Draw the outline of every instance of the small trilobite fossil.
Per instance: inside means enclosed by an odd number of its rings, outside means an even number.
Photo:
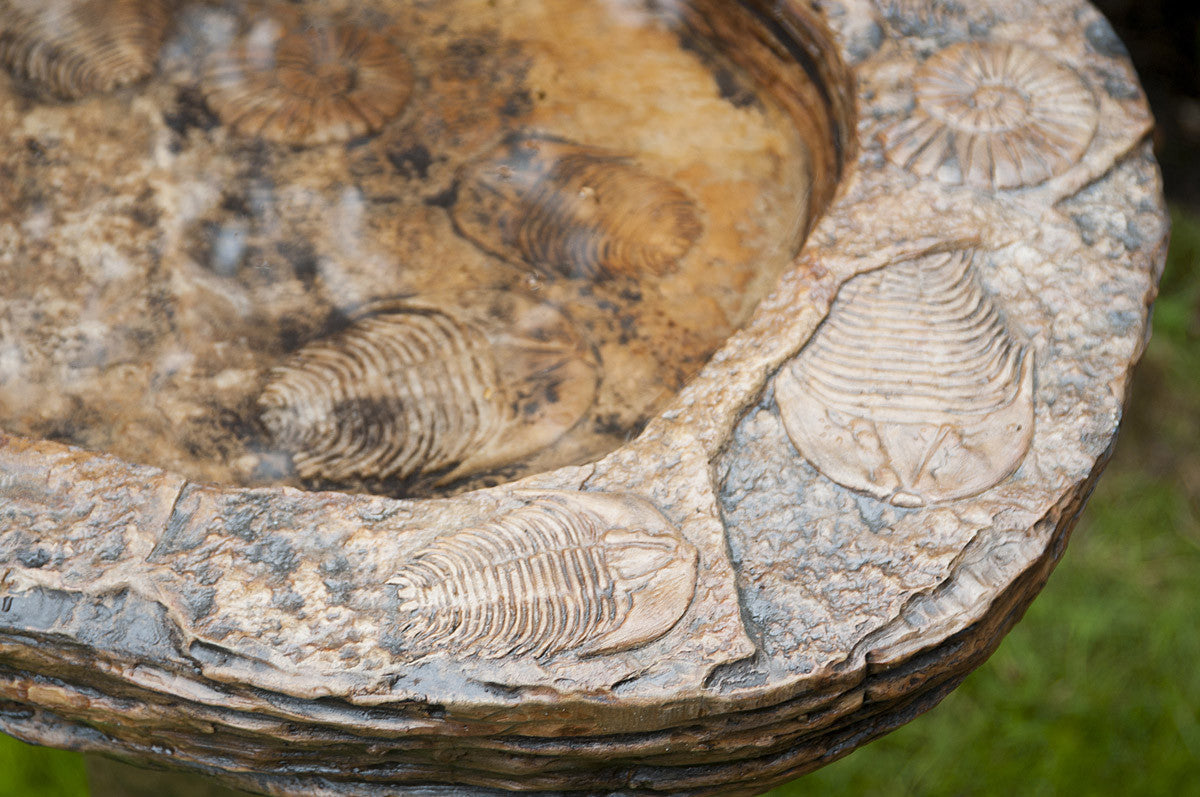
[[[531,503],[484,525],[437,537],[415,554],[394,579],[401,602],[401,635],[412,650],[423,653],[472,654],[490,658],[513,656],[549,657],[568,650],[582,656],[624,651],[650,642],[669,632],[690,605],[696,585],[698,553],[648,501],[632,496],[610,493],[542,493]]]
[[[999,310],[974,278],[971,254],[962,251],[902,262],[853,278],[842,288],[828,317],[799,356],[781,370],[775,380],[776,397],[787,433],[800,452],[830,479],[906,507],[948,501],[977,494],[998,483],[1016,469],[1030,446],[1033,430],[1033,356],[1009,334]]]
[[[152,72],[170,20],[167,0],[0,0],[0,62],[15,75],[28,80],[65,99],[75,99],[91,93],[108,92],[146,77]]]
[[[461,172],[452,213],[458,230],[484,250],[517,264],[525,264],[542,273],[591,278],[619,275],[658,275],[670,270],[687,254],[704,230],[696,206],[677,186],[615,153],[546,136],[520,134],[509,137],[500,147],[468,165]]]
[[[246,33],[209,57],[202,83],[207,101],[222,121],[240,134],[293,145],[316,145],[345,140],[377,131],[405,107],[412,88],[412,70],[406,57],[386,36],[356,25],[304,18],[282,12],[275,16],[257,18]]]
[[[916,173],[954,184],[963,183],[974,187],[1010,189],[1038,184],[1065,171],[1083,156],[1095,133],[1099,111],[1094,96],[1074,70],[1024,45],[970,42],[953,45],[933,55],[918,70],[915,77],[916,106],[911,116],[892,125],[883,136],[888,159]]]
[[[374,303],[355,315],[350,326],[338,334],[309,343],[276,368],[259,400],[262,422],[279,448],[290,452],[299,476],[333,481],[407,479],[415,475],[437,475],[442,483],[518,461],[552,443],[583,416],[592,402],[597,379],[596,359],[571,322],[553,307],[515,293],[481,291],[434,305],[417,302]]]

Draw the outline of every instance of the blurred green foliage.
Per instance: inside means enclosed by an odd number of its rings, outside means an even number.
[[[1101,482],[1064,557],[1042,595],[992,658],[938,708],[890,735],[817,772],[772,792],[772,797],[903,795],[1123,795],[1200,794],[1200,471],[1200,218],[1176,214],[1170,257],[1154,319],[1155,333],[1139,372],[1116,456]],[[0,797],[87,797],[82,760],[78,755],[29,747],[0,735]]]
[[[89,793],[83,759],[79,754],[27,745],[0,734],[0,797],[88,797]]]

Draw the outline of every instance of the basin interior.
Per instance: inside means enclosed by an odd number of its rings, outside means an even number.
[[[791,261],[830,190],[830,137],[815,98],[825,91],[811,66],[803,71],[751,3],[488,0],[375,2],[163,4],[161,30],[123,38],[151,53],[149,74],[117,88],[68,97],[16,65],[0,81],[0,278],[0,427],[171,469],[193,480],[245,486],[276,484],[418,496],[467,489],[596,458],[632,438],[745,320]],[[122,2],[93,24],[120,38]]]

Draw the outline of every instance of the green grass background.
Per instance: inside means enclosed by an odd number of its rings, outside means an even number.
[[[1200,218],[1176,214],[1169,261],[1154,317],[1154,336],[1137,375],[1133,397],[1115,456],[1049,585],[995,655],[937,708],[907,726],[829,766],[772,792],[772,797],[858,795],[1200,795],[1200,395]],[[86,797],[88,791],[82,758],[75,754],[30,747],[0,734],[0,797]]]

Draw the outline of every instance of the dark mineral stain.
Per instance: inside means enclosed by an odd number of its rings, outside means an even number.
[[[1127,58],[1129,54],[1124,44],[1107,19],[1099,18],[1088,25],[1085,30],[1085,35],[1092,48],[1099,53],[1114,58]]]
[[[140,225],[147,228],[153,228],[157,226],[161,216],[161,212],[155,202],[156,197],[153,189],[148,187],[140,193],[129,211],[129,216]]]
[[[853,63],[859,63],[865,60],[878,50],[883,41],[883,31],[877,24],[873,23],[852,37],[848,44],[848,53]]]
[[[446,49],[442,62],[442,66],[450,71],[453,75],[462,79],[470,79],[480,74],[484,61],[494,49],[492,42],[484,38],[471,37],[459,39],[451,43]]]
[[[403,148],[390,149],[386,154],[388,160],[398,173],[410,179],[424,180],[428,178],[429,169],[433,162],[433,157],[427,148],[419,142]]]
[[[221,209],[237,216],[248,217],[252,215],[250,203],[244,193],[239,193],[223,192],[220,204]]]
[[[721,98],[738,108],[744,108],[754,105],[757,99],[752,89],[744,83],[738,75],[726,67],[717,67],[712,70]]]
[[[303,597],[292,589],[280,589],[272,592],[271,605],[273,607],[289,613],[295,613],[304,608],[305,602]]]
[[[716,53],[711,43],[691,30],[682,27],[676,32],[682,49],[695,55],[712,76],[716,84],[720,97],[737,108],[745,108],[759,103],[759,98],[753,86],[743,76]]]
[[[230,496],[221,510],[220,516],[226,531],[230,534],[247,542],[253,542],[279,528],[283,521],[272,512],[271,500],[268,496],[256,493],[246,493]]]
[[[289,578],[299,565],[299,559],[294,549],[289,541],[279,536],[271,536],[260,541],[249,548],[246,553],[248,559],[253,562],[263,564],[272,570],[275,575],[282,579]]]
[[[1134,84],[1120,75],[1107,75],[1103,82],[1106,93],[1110,96],[1117,100],[1124,101],[1129,101],[1138,99],[1141,95],[1141,90]]]
[[[615,414],[608,414],[606,415],[598,415],[595,419],[593,425],[594,431],[598,434],[613,436],[623,436],[627,431],[625,423]]]
[[[254,410],[249,405],[241,412],[236,411],[232,408],[214,404],[209,405],[216,419],[216,425],[223,437],[244,441],[252,440],[258,437],[259,429]]]
[[[25,567],[36,569],[43,567],[51,561],[51,555],[47,550],[40,548],[30,550],[25,550],[18,552],[17,557],[19,562]]]
[[[86,435],[88,430],[101,429],[103,423],[100,414],[96,409],[85,404],[79,396],[68,396],[71,406],[70,411],[61,417],[48,419],[44,422],[34,426],[34,431],[38,436],[53,441],[76,445],[86,445]]]
[[[348,579],[338,578],[329,578],[322,581],[329,594],[329,602],[334,605],[340,605],[344,606],[349,605],[355,588],[354,582]]]
[[[178,660],[174,629],[166,614],[166,608],[125,591],[97,600],[93,598],[81,598],[76,605],[69,621],[62,630],[83,644],[95,650],[131,660],[146,661]]]
[[[351,569],[349,561],[344,554],[336,553],[318,564],[318,571],[325,576],[331,576],[348,574]]]
[[[532,97],[527,90],[522,89],[513,93],[507,100],[500,110],[501,115],[510,118],[514,118],[527,115],[532,112],[534,105]]]
[[[296,277],[306,284],[311,284],[315,279],[319,271],[319,261],[313,247],[309,242],[301,240],[280,242],[276,248],[279,253],[291,266]]]
[[[28,156],[28,161],[32,164],[43,165],[49,162],[47,155],[47,148],[42,142],[34,138],[27,138],[24,143]]]
[[[444,209],[448,209],[454,206],[457,202],[458,190],[457,184],[453,184],[445,190],[439,193],[429,196],[424,199],[425,204],[432,207],[439,207]]]
[[[208,587],[183,588],[179,594],[187,610],[193,619],[200,620],[212,614],[216,607],[215,599],[216,595],[216,588]]]
[[[200,91],[193,87],[186,87],[177,92],[175,107],[163,115],[164,124],[173,131],[182,139],[186,139],[189,130],[196,129],[206,133],[219,125],[219,121],[215,114],[209,109]]]
[[[96,549],[97,558],[102,561],[109,562],[117,561],[124,554],[126,546],[124,537],[119,534],[115,534],[102,542]]]

